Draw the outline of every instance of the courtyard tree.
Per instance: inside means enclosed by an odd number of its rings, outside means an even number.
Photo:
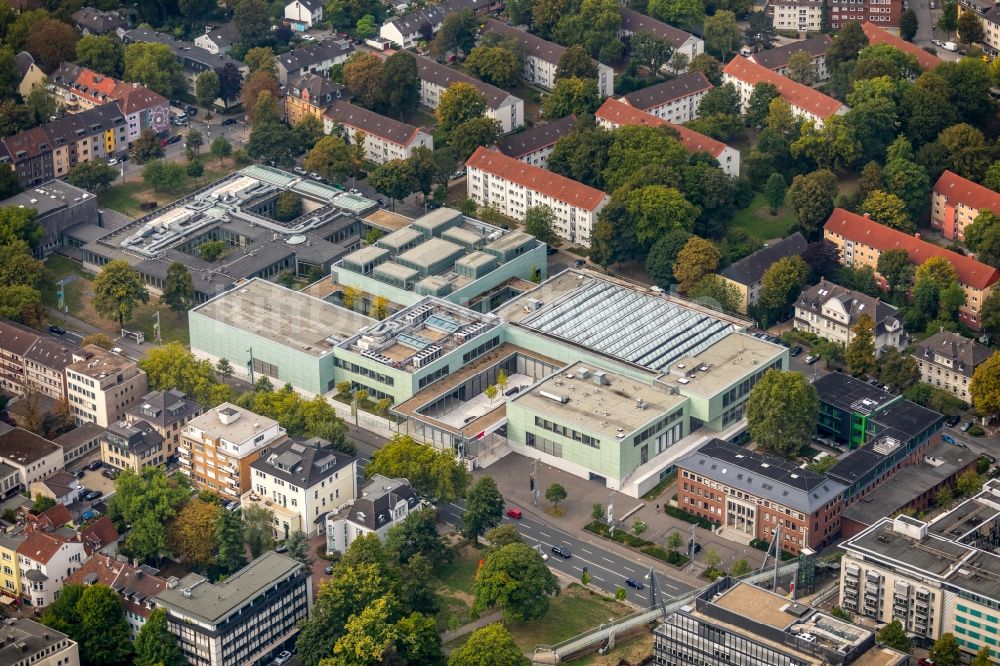
[[[876,635],[876,639],[879,643],[909,654],[911,647],[911,641],[899,620],[895,620],[883,626]]]
[[[814,435],[819,411],[819,401],[815,388],[803,374],[791,371],[769,370],[753,388],[746,402],[746,415],[749,433],[761,448],[776,455],[788,458],[795,456],[803,445]]]
[[[559,502],[567,498],[567,491],[561,484],[553,483],[545,490],[545,498],[552,503],[554,509],[558,509]]]
[[[441,451],[417,442],[408,436],[397,434],[386,444],[374,453],[370,462],[364,470],[369,479],[377,473],[392,478],[407,478],[414,489],[419,495],[426,497],[435,497],[444,502],[450,502],[465,496],[471,478],[466,468],[449,452]]]
[[[530,666],[531,662],[517,645],[509,631],[501,623],[492,623],[473,632],[465,644],[452,652],[448,662],[448,666]]]
[[[715,271],[719,265],[720,256],[717,248],[711,242],[697,236],[691,236],[677,254],[672,266],[673,277],[678,281],[680,290],[685,293],[704,276]]]
[[[194,292],[191,274],[182,262],[172,262],[168,268],[164,285],[160,298],[161,303],[165,304],[179,317],[191,308],[194,303]]]
[[[864,374],[874,374],[876,367],[874,332],[874,322],[871,316],[867,314],[862,314],[852,329],[852,338],[845,351],[845,357],[849,372],[856,376]]]
[[[149,302],[149,294],[139,273],[122,258],[107,263],[93,281],[94,296],[93,301],[94,308],[101,316],[118,322],[120,328],[124,328],[125,321],[131,318],[138,306]]]

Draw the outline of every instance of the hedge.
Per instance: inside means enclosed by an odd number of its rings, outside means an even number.
[[[668,505],[664,505],[665,512],[672,517],[694,524],[706,530],[713,530],[721,524],[708,520],[690,513],[682,509]]]
[[[595,520],[584,526],[585,530],[611,540],[637,549],[643,553],[674,566],[680,567],[686,564],[690,558],[676,552],[670,552],[661,546],[620,529],[615,530],[613,536],[609,534],[608,526],[603,522]]]

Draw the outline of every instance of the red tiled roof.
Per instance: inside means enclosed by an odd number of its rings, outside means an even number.
[[[920,265],[932,257],[939,256],[948,260],[954,267],[961,283],[970,287],[981,290],[986,288],[1000,280],[1000,271],[974,259],[932,244],[919,238],[877,223],[869,218],[855,214],[837,207],[823,227],[829,232],[838,234],[847,239],[866,244],[882,252],[895,249],[906,250],[912,263]]]
[[[943,62],[936,56],[926,51],[912,43],[908,42],[869,22],[864,22],[861,27],[869,40],[869,44],[886,44],[914,56],[922,70],[931,70]]]
[[[143,617],[147,617],[153,611],[138,600],[150,600],[166,587],[166,581],[156,574],[156,570],[145,567],[141,569],[106,555],[95,555],[82,563],[80,567],[66,578],[66,583],[83,584],[102,584],[116,590],[123,597],[122,602],[126,609]]]
[[[104,516],[80,531],[81,538],[88,552],[91,553],[111,543],[117,541],[119,535],[111,520],[108,516]]]
[[[950,171],[946,170],[940,177],[932,190],[936,193],[946,196],[950,200],[978,210],[988,209],[1000,215],[1000,193],[966,179]]]
[[[42,530],[49,531],[67,524],[71,522],[72,518],[66,506],[62,504],[56,504],[37,516],[29,514],[26,526],[26,531],[31,531]]]
[[[466,163],[466,165],[498,176],[529,189],[539,192],[572,206],[592,211],[607,197],[606,193],[573,180],[539,167],[530,165],[487,148],[479,147]]]
[[[33,561],[47,563],[60,549],[67,542],[64,539],[41,531],[34,531],[29,534],[21,544],[17,547],[17,553]]]
[[[595,117],[599,120],[603,120],[616,126],[631,125],[668,126],[678,132],[680,143],[689,153],[706,152],[717,158],[728,146],[724,143],[685,127],[668,122],[615,99],[608,98],[596,112]]]
[[[825,120],[846,106],[837,100],[770,70],[745,57],[737,56],[724,67],[723,72],[735,78],[753,85],[760,83],[771,83],[776,87],[781,97],[791,104]]]
[[[147,109],[155,107],[166,107],[170,105],[166,98],[152,90],[135,83],[124,82],[117,84],[110,96],[117,100],[121,112],[128,115]]]

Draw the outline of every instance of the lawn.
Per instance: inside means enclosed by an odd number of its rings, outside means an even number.
[[[574,666],[618,666],[624,658],[628,663],[636,664],[653,654],[653,636],[650,631],[624,640],[616,639],[616,645],[609,653],[602,655],[595,653],[573,661]]]
[[[737,211],[732,220],[731,228],[741,228],[762,242],[767,240],[786,237],[796,221],[793,211],[787,206],[780,208],[777,215],[770,215],[769,207],[762,193],[757,193],[747,208]]]
[[[235,171],[238,166],[231,158],[226,162],[227,166],[216,168],[209,168],[209,164],[218,165],[218,160],[203,152],[202,157],[206,165],[202,177],[197,179],[187,178],[180,189],[170,192],[157,192],[146,185],[139,173],[131,173],[127,182],[114,185],[98,193],[98,200],[101,206],[114,210],[130,217],[139,217],[147,212],[140,209],[140,204],[146,202],[155,202],[161,207]]]
[[[466,546],[457,551],[455,558],[449,563],[438,567],[434,573],[440,584],[438,590],[442,607],[437,616],[438,625],[441,630],[456,628],[472,620],[471,613],[473,599],[472,588],[479,561],[484,553],[470,546]]]

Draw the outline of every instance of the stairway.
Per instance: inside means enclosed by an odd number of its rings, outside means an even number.
[[[753,535],[731,527],[723,526],[716,531],[716,534],[728,540],[744,544],[749,546],[754,537]]]

